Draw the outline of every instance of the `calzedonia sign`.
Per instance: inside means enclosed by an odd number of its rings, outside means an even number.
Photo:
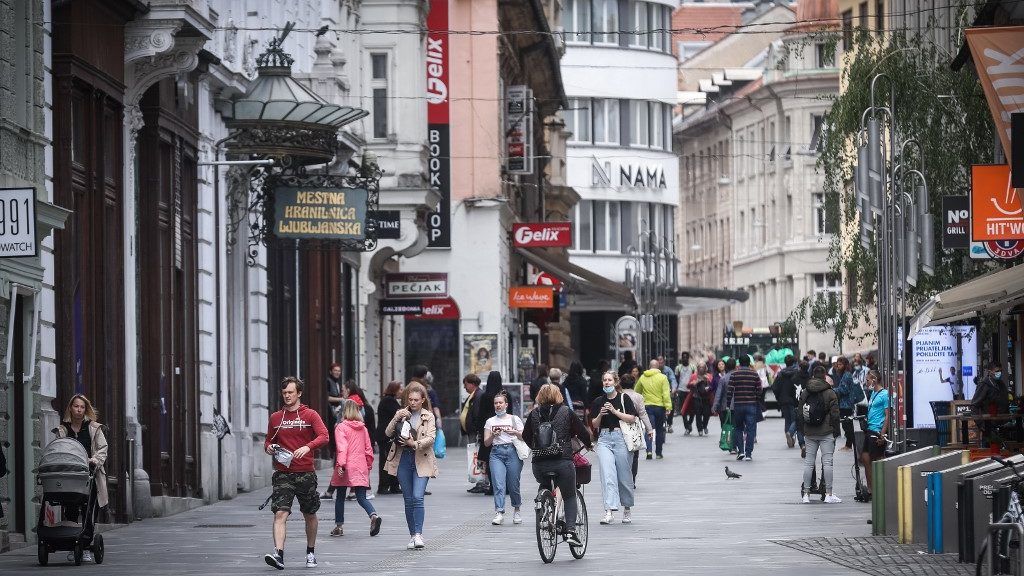
[[[366,189],[318,187],[281,187],[274,188],[274,213],[273,234],[279,238],[341,240],[361,240],[365,238],[365,226],[368,194]]]

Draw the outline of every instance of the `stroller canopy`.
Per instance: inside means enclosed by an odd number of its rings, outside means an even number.
[[[83,472],[89,475],[89,456],[81,443],[71,438],[58,438],[46,445],[41,456],[38,471],[42,473],[73,472]]]

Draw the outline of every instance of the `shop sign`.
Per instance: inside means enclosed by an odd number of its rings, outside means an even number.
[[[984,243],[985,248],[990,257],[1001,260],[1012,260],[1018,258],[1024,251],[1024,240],[1005,240],[1001,241],[990,241]]]
[[[444,273],[395,273],[385,275],[385,294],[387,298],[403,299],[418,298],[442,298],[448,296],[448,275]]]
[[[386,299],[380,301],[379,311],[381,315],[413,315],[422,313],[422,300],[416,299]]]
[[[942,247],[945,249],[968,248],[970,244],[970,205],[968,196],[945,196],[942,200],[942,212],[944,219],[943,224]]]
[[[639,356],[638,351],[640,324],[636,317],[625,315],[616,320],[615,327],[616,340],[615,343],[616,350],[615,367],[622,361],[624,352],[630,352],[634,360],[637,360]]]
[[[427,17],[427,50],[425,62],[428,133],[428,174],[429,186],[440,194],[441,198],[435,211],[430,213],[427,218],[428,246],[432,248],[451,248],[451,157],[449,99],[449,58],[450,50],[448,30],[449,24],[449,0],[429,0],[430,7]]]
[[[35,190],[31,188],[0,189],[0,257],[6,258],[25,257],[33,257],[37,255],[35,203]]]
[[[616,186],[634,188],[667,189],[667,183],[664,169],[661,164],[629,163],[621,163],[617,165],[617,171],[613,171],[611,161],[603,161],[594,155],[592,159],[592,185],[598,187],[611,187]]]
[[[536,247],[569,247],[572,243],[572,227],[571,222],[543,222],[541,223],[518,223],[513,225],[513,243],[515,247],[529,248]]]
[[[533,308],[550,309],[554,307],[554,293],[553,288],[541,286],[521,286],[509,288],[509,306],[512,308]]]
[[[971,187],[971,240],[976,241],[992,241],[1024,239],[1024,209],[1022,209],[1021,190],[1011,187],[1009,165],[973,165]]]
[[[1021,97],[1021,88],[1024,84],[1024,37],[1019,26],[968,28],[965,33],[978,77],[986,97],[997,133],[1007,158],[1012,161],[1011,128],[1012,114],[1024,111],[1024,101]],[[984,238],[989,241],[997,238]]]
[[[450,298],[430,299],[423,299],[421,302],[421,308],[420,312],[407,315],[407,319],[446,320],[458,320],[460,316],[459,308],[455,302]]]
[[[318,187],[297,187],[279,186],[274,189],[275,217],[273,231],[278,238],[335,240],[361,240],[365,238],[365,228],[368,195],[367,190],[354,188]]]
[[[533,170],[533,108],[532,104],[533,96],[532,90],[523,85],[508,86],[506,93],[505,108],[506,162],[506,171],[511,174],[531,174]]]
[[[401,227],[400,211],[396,210],[375,210],[368,213],[368,220],[375,221],[377,230],[376,239],[400,239]]]

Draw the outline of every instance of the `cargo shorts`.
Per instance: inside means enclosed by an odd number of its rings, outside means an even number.
[[[272,484],[273,488],[271,502],[271,510],[275,513],[279,511],[291,511],[293,501],[296,497],[299,502],[299,509],[304,514],[314,514],[319,510],[320,504],[319,494],[317,490],[317,477],[315,472],[287,472],[275,471],[272,476]]]

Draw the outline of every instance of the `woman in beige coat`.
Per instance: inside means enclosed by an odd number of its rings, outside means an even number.
[[[96,421],[97,417],[96,412],[88,398],[80,394],[75,394],[64,411],[62,423],[54,431],[57,438],[72,438],[78,440],[85,448],[89,456],[89,461],[95,468],[95,484],[97,504],[100,509],[105,508],[108,504],[107,479],[104,466],[108,453],[108,446],[104,431],[106,427]],[[83,561],[92,561],[91,553],[85,550]]]
[[[428,480],[437,476],[438,470],[433,447],[436,435],[436,421],[425,389],[420,383],[412,382],[403,391],[403,408],[398,410],[385,429],[386,436],[394,439],[384,469],[398,478],[403,494],[407,522],[411,538],[407,549],[423,549],[425,545],[422,535],[425,511],[424,498]]]

